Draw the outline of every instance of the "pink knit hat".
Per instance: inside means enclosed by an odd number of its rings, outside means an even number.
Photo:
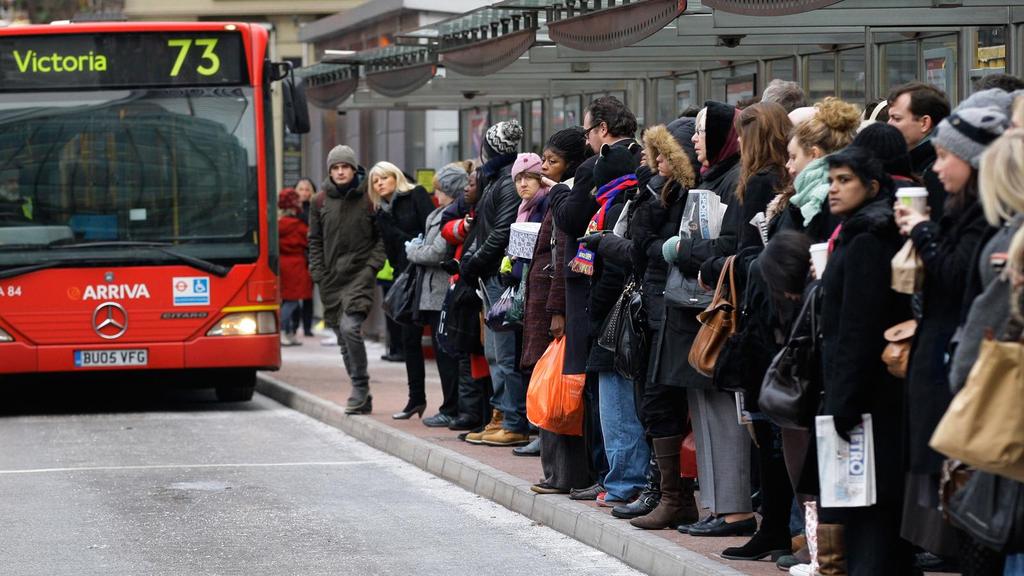
[[[519,174],[524,172],[538,174],[542,174],[542,160],[536,153],[520,153],[517,157],[513,165],[511,174],[514,179]]]

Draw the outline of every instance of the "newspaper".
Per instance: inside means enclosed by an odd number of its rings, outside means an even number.
[[[833,416],[816,416],[816,436],[821,506],[828,508],[835,507],[867,507],[877,504],[875,463],[873,444],[873,430],[871,414],[862,414],[863,422],[852,429],[850,433],[850,442],[847,442],[836,433]]]
[[[729,206],[722,203],[720,197],[710,190],[694,189],[689,191],[679,232],[680,237],[686,239],[716,239],[720,236],[723,218]]]
[[[750,220],[749,224],[757,228],[763,246],[768,244],[768,234],[769,222],[766,217],[764,212],[759,212]]]

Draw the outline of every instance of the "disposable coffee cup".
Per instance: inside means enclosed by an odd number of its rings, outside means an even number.
[[[900,189],[896,192],[896,197],[899,203],[912,209],[921,214],[926,214],[927,207],[928,193],[927,189],[922,187],[908,187]]]
[[[826,268],[828,257],[828,248],[829,244],[827,243],[822,243],[812,244],[809,250],[816,277],[817,279],[821,279]]]

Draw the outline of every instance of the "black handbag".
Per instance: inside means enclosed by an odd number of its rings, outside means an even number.
[[[416,325],[419,308],[419,292],[418,288],[419,280],[418,266],[410,264],[398,277],[389,289],[384,300],[384,308],[387,317],[400,324],[407,325]]]
[[[998,552],[1013,554],[1024,551],[1024,485],[1011,479],[981,471],[975,471],[964,487],[952,496],[947,512],[951,523],[967,532],[974,540]]]
[[[442,324],[439,328],[439,343],[450,354],[459,354],[482,353],[480,316],[481,308],[481,301],[475,290],[460,279],[448,291],[442,310]],[[440,337],[443,333],[443,345]]]
[[[809,430],[819,405],[822,387],[818,319],[818,303],[820,287],[816,282],[809,290],[789,336],[781,351],[774,358],[763,380],[758,403],[762,412],[780,428]]]
[[[606,318],[596,344],[614,354],[615,358],[614,364],[616,372],[627,379],[634,379],[644,373],[646,367],[648,339],[647,314],[642,291],[638,282],[631,278],[627,283],[620,296]]]

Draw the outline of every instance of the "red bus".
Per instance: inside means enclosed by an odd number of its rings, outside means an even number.
[[[283,76],[284,66],[267,61],[268,33],[262,26],[240,23],[92,23],[0,28],[0,375],[134,370],[133,376],[170,372],[186,382],[215,388],[221,400],[249,400],[253,394],[256,370],[279,368],[276,200],[273,172],[271,82]]]

